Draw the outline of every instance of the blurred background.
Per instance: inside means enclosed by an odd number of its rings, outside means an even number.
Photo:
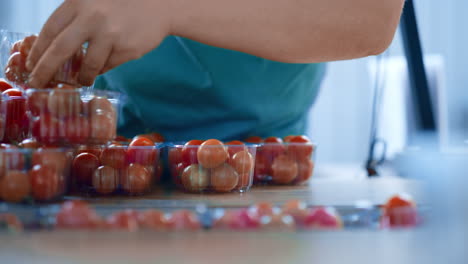
[[[466,65],[468,54],[465,50],[468,45],[468,35],[464,27],[468,24],[468,17],[465,13],[468,8],[468,1],[462,0],[438,1],[414,0],[430,83],[437,106],[435,110],[440,131],[440,139],[444,146],[455,147],[461,145],[468,136],[468,69]],[[318,99],[310,114],[310,125],[309,134],[320,146],[318,164],[334,163],[351,164],[360,164],[366,160],[369,143],[372,97],[374,92],[373,77],[376,70],[376,57],[371,57],[357,60],[329,63],[327,76]],[[400,34],[398,32],[392,45],[384,56],[384,65],[380,68],[383,74],[382,109],[380,115],[380,122],[379,136],[388,141],[389,145],[390,157],[405,147],[411,120],[407,118],[411,109],[407,108],[406,64],[402,57],[403,53]],[[0,0],[0,10],[9,10],[0,16],[0,28],[16,31],[38,32],[49,15],[63,1],[57,0]]]

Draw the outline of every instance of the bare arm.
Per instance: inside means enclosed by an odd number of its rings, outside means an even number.
[[[399,21],[404,0],[133,0],[66,0],[49,19],[43,28],[28,58],[28,68],[32,71],[31,86],[41,87],[47,83],[61,64],[75,52],[82,43],[89,41],[89,49],[80,73],[80,82],[84,85],[90,85],[96,76],[132,59],[136,59],[158,46],[167,35],[178,35],[211,45],[240,51],[277,61],[296,63],[321,62],[357,58],[380,53],[386,49],[392,40]]]

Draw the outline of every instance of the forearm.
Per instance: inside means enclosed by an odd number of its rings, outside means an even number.
[[[172,4],[173,20],[171,24],[171,34],[189,38],[200,42],[219,47],[241,51],[269,59],[286,62],[303,63],[341,60],[362,57],[380,53],[386,49],[392,40],[399,21],[404,0],[197,0],[171,0]]]

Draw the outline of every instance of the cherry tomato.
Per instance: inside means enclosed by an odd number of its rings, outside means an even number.
[[[169,229],[168,228],[168,222],[163,212],[155,210],[148,210],[138,214],[138,224],[143,228],[160,231]]]
[[[341,220],[336,212],[333,208],[318,207],[311,210],[305,218],[303,222],[303,227],[311,229],[315,228],[320,229],[337,229],[341,228],[342,224]]]
[[[142,136],[146,137],[156,143],[161,143],[165,141],[164,137],[161,134],[157,133],[148,133],[150,134],[146,134],[142,135]]]
[[[173,167],[173,168],[171,172],[173,181],[176,185],[182,185],[181,177],[183,172],[188,165],[182,162]],[[192,164],[195,165],[197,164]]]
[[[192,164],[184,169],[182,173],[181,180],[182,183],[185,189],[186,190],[192,192],[199,192],[203,191],[208,187],[210,180],[209,172],[207,170],[196,164]]]
[[[0,149],[8,151],[0,152],[0,178],[8,172],[8,171],[13,170],[23,170],[24,168],[25,162],[25,158],[24,153],[19,152],[15,151],[18,149],[15,146],[6,144],[1,144]]]
[[[27,198],[30,193],[31,188],[28,175],[26,173],[19,171],[10,171],[0,180],[0,193],[2,197],[5,201],[15,203],[20,202],[26,198]]]
[[[298,166],[295,160],[292,159],[286,155],[279,155],[274,161],[272,165],[272,180],[274,183],[281,184],[288,184],[294,181],[298,174]]]
[[[33,123],[32,129],[32,133],[33,137],[39,141],[39,142],[47,144],[51,144],[55,143],[59,141],[59,121],[55,118],[49,115],[44,115],[36,119]]]
[[[32,47],[37,38],[37,36],[33,35],[29,36],[28,36],[25,38],[23,40],[20,47],[20,52],[27,58]]]
[[[112,140],[116,137],[117,124],[115,118],[105,114],[96,114],[91,116],[90,121],[91,119],[91,135],[90,135],[92,143],[106,143]]]
[[[54,168],[58,174],[63,174],[65,170],[69,168],[71,159],[71,153],[67,153],[59,149],[54,149],[40,148],[33,153],[32,158],[32,162],[33,166],[36,165],[44,165],[49,166]]]
[[[73,175],[76,182],[79,186],[91,186],[92,184],[93,175],[96,170],[100,165],[99,159],[94,155],[90,153],[82,153],[75,157],[73,164]]]
[[[79,92],[73,89],[67,88],[62,88],[60,89],[54,89],[50,94],[48,98],[48,109],[51,115],[58,118],[71,117],[76,117],[80,115],[82,110],[81,108],[82,106],[81,97]]]
[[[15,42],[12,47],[10,51],[10,55],[11,54],[15,53],[20,52],[20,48],[22,44],[23,41],[21,40],[19,40]]]
[[[294,182],[299,184],[308,181],[311,177],[313,173],[314,168],[314,164],[312,160],[308,159],[305,159],[298,161],[298,174]]]
[[[290,142],[292,138],[297,137],[294,135],[289,135],[283,138],[283,142],[288,143]]]
[[[283,205],[282,209],[282,213],[286,215],[291,215],[295,220],[296,224],[302,225],[303,222],[305,218],[309,212],[307,208],[307,204],[303,201],[299,200],[290,200]]]
[[[50,166],[44,165],[35,165],[30,172],[30,176],[32,191],[32,195],[35,200],[42,201],[47,201],[52,199],[60,195],[63,191],[60,185],[60,177],[55,168]]]
[[[21,97],[23,96],[23,92],[19,89],[13,88],[6,90],[2,92],[3,95],[7,95],[11,97]]]
[[[22,84],[26,83],[29,77],[29,73],[26,69],[26,57],[22,54],[20,52],[16,52],[12,54],[11,55],[7,63],[7,65],[5,69],[5,76],[7,80],[15,83]]]
[[[90,135],[90,126],[89,119],[81,116],[72,117],[66,118],[64,122],[58,124],[63,124],[63,126],[59,126],[59,134],[64,136],[67,142],[77,144],[86,142]]]
[[[268,160],[272,161],[277,157],[282,154],[286,151],[286,148],[281,139],[276,137],[270,137],[264,140],[264,144],[262,147],[262,153]]]
[[[118,212],[109,216],[106,220],[107,224],[113,229],[123,230],[130,231],[134,231],[138,230],[139,227],[138,222],[138,213],[132,210],[127,210],[119,212]]]
[[[168,153],[168,161],[171,167],[176,165],[182,162],[182,148],[176,147],[170,147]]]
[[[152,182],[152,176],[148,170],[143,166],[139,164],[130,164],[126,170],[121,174],[121,184],[124,191],[131,194],[140,194],[146,192],[151,188]]]
[[[417,225],[419,221],[419,218],[416,206],[414,202],[410,196],[405,194],[403,195],[396,195],[391,197],[386,203],[383,207],[383,216],[381,220],[383,227],[413,227]]]
[[[201,225],[198,219],[195,214],[187,210],[180,210],[172,213],[169,218],[167,222],[168,222],[168,227],[173,230],[179,231],[184,230],[188,230],[195,231],[200,229]]]
[[[294,136],[290,141],[288,147],[288,153],[292,158],[297,159],[310,159],[311,156],[313,151],[313,146],[311,143],[310,139],[309,139],[305,136]]]
[[[99,227],[101,220],[94,210],[89,207],[85,202],[77,200],[72,201],[68,201],[63,204],[59,212],[57,213],[55,227],[63,229],[70,229],[74,230],[79,229],[94,229]]]
[[[182,156],[183,162],[187,163],[188,164],[198,164],[197,151],[198,153],[199,146],[204,142],[200,140],[192,140],[187,142],[184,146],[182,150]]]
[[[93,99],[89,101],[88,106],[89,115],[100,114],[107,114],[111,116],[115,116],[116,115],[116,111],[114,107],[110,101],[107,98],[98,96],[93,98]]]
[[[274,214],[270,216],[265,216],[261,217],[260,222],[262,231],[263,230],[272,231],[276,232],[281,231],[295,231],[296,225],[295,227],[295,222],[293,217],[289,215],[278,214]]]
[[[100,166],[99,168],[95,170],[92,180],[92,184],[97,193],[102,194],[109,194],[114,192],[117,188],[119,184],[119,172],[115,169],[111,167],[107,166]]]
[[[272,203],[268,202],[260,202],[250,207],[250,210],[251,212],[256,214],[261,217],[264,216],[272,216],[274,213],[274,207]]]
[[[102,148],[98,146],[82,145],[78,147],[77,151],[77,155],[83,153],[89,153],[95,155],[96,157],[100,157],[102,152]]]
[[[8,83],[5,79],[1,78],[0,79],[0,92],[3,92],[9,89],[13,88],[13,86]]]
[[[211,170],[211,184],[215,191],[220,192],[229,192],[233,190],[237,185],[239,180],[239,176],[237,172],[229,165],[227,164],[222,165],[222,166],[215,168]]]
[[[241,209],[237,210],[231,211],[226,211],[223,217],[222,217],[215,223],[215,227],[221,228],[225,228],[242,231],[259,229],[260,225],[260,220],[259,216],[251,212],[247,209]]]
[[[225,147],[221,141],[214,139],[210,139],[202,143],[198,149],[197,154],[197,158],[199,162],[203,167],[208,168],[216,168],[222,164],[228,159],[229,155]]]
[[[271,165],[263,155],[264,154],[258,153],[256,156],[255,162],[254,173],[254,182],[257,183],[261,182],[267,179],[271,173]]]
[[[232,158],[229,163],[235,169],[237,173],[242,174],[247,174],[253,171],[254,165],[254,160],[252,156],[248,151],[244,150],[244,151],[237,152]]]
[[[22,142],[17,145],[22,148],[33,149],[37,149],[41,147],[41,144],[34,139],[30,138],[23,140]]]
[[[231,141],[226,143],[225,145],[228,147],[229,157],[231,157],[231,159],[234,155],[235,154],[242,151],[247,151],[247,149],[244,143],[240,141],[236,140],[235,141]]]
[[[125,148],[116,144],[111,144],[103,150],[100,156],[100,160],[102,165],[109,166],[115,169],[124,169],[126,166],[126,156],[127,154]]]
[[[131,142],[128,148],[127,153],[127,158],[130,163],[136,163],[140,164],[144,166],[156,166],[157,162],[159,158],[159,152],[154,142],[147,138],[143,137],[137,137]]]
[[[263,139],[260,137],[256,136],[252,136],[248,138],[245,141],[245,142],[254,144],[258,144],[263,143]]]

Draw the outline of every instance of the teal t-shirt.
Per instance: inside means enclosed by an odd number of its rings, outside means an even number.
[[[223,140],[241,139],[251,135],[265,136],[283,136],[291,134],[301,134],[305,132],[308,111],[315,99],[325,72],[325,64],[289,64],[271,61],[239,52],[213,47],[180,37],[171,36],[165,39],[161,45],[138,60],[129,62],[99,77],[95,84],[96,88],[124,92],[127,96],[119,123],[119,134],[129,137],[150,131],[162,133],[169,141],[180,141],[194,139],[217,138]]]

